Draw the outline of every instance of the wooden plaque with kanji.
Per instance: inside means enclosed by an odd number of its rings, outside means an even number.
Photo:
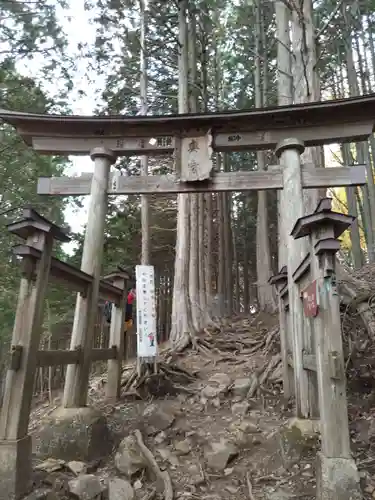
[[[181,139],[181,174],[180,181],[185,182],[202,181],[207,180],[211,177],[211,173],[213,168],[212,157],[212,149],[211,145],[212,139],[211,133],[209,131],[204,135],[199,135],[191,137],[185,137]]]

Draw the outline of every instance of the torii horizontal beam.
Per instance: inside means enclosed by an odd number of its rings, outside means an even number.
[[[231,151],[262,150],[274,149],[280,141],[290,137],[297,137],[308,146],[315,146],[340,142],[366,140],[373,130],[373,121],[365,121],[360,123],[331,125],[295,128],[272,129],[265,131],[247,132],[234,134],[220,133],[213,137],[213,150],[218,152]],[[174,152],[175,140],[174,136],[142,137],[90,137],[86,138],[78,137],[57,137],[37,136],[32,138],[32,148],[43,154],[55,154],[88,155],[94,147],[104,147],[121,156],[129,156],[143,154],[161,155]]]
[[[170,175],[134,176],[130,177],[112,174],[109,182],[108,193],[112,195],[137,194],[160,194],[226,191],[278,190],[283,189],[283,174],[279,166],[271,166],[268,171],[240,172],[230,172],[214,173],[210,180],[201,182],[179,182],[176,176]],[[325,168],[302,168],[302,182],[304,188],[322,188],[361,185],[366,184],[366,169],[364,165],[349,167]],[[41,177],[38,181],[38,194],[42,195],[69,196],[81,196],[90,194],[92,174],[85,174],[78,177]]]
[[[26,142],[40,152],[51,154],[88,154],[93,147],[105,147],[113,150],[118,155],[145,154],[158,152],[163,153],[174,150],[174,138],[201,136],[211,132],[213,139],[213,149],[219,151],[236,151],[254,149],[273,149],[279,141],[286,138],[295,137],[310,146],[339,142],[364,140],[372,133],[375,120],[375,94],[361,97],[288,106],[272,107],[245,111],[176,115],[142,116],[85,116],[32,114],[0,110],[0,119],[14,126]]]

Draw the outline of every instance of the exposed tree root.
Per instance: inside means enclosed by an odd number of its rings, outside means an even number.
[[[168,472],[165,470],[162,471],[159,467],[151,451],[147,447],[144,443],[140,430],[135,430],[135,436],[137,440],[138,445],[148,463],[150,468],[157,478],[161,480],[164,485],[164,500],[173,500],[173,491],[172,482]]]
[[[281,362],[281,358],[280,354],[275,354],[270,360],[267,364],[256,371],[252,376],[252,382],[249,390],[247,396],[248,399],[253,397],[258,391],[262,390],[264,386],[270,378],[273,378],[273,374],[278,370]]]
[[[251,355],[266,355],[272,352],[279,351],[279,327],[274,327],[269,331],[265,328],[258,328],[252,325],[256,320],[240,319],[235,322],[230,322],[226,320],[222,320],[220,328],[213,328],[207,327],[199,334],[188,334],[184,336],[181,342],[176,349],[172,349],[168,352],[171,360],[181,355],[183,349],[188,347],[206,357],[215,365],[224,362],[230,362],[236,364],[244,363],[244,357],[248,358]],[[264,366],[252,375],[252,382],[248,396],[250,398],[254,396],[270,378],[274,382],[281,380],[281,371],[280,366],[281,360],[279,355],[272,358],[268,365]]]
[[[157,373],[154,373],[154,365],[142,364],[143,370],[139,375],[135,366],[127,375],[122,384],[124,397],[136,397],[140,399],[146,399],[150,397],[163,397],[167,395],[175,395],[181,392],[192,394],[196,393],[195,389],[186,387],[197,380],[196,373],[190,373],[178,366],[177,361],[183,354],[181,349],[190,346],[192,350],[203,355],[215,366],[220,363],[225,362],[236,364],[244,363],[252,356],[265,356],[271,352],[279,352],[278,326],[269,331],[265,328],[260,328],[252,325],[247,319],[243,320],[239,319],[236,323],[222,323],[220,329],[207,327],[199,334],[185,334],[177,348],[169,348],[164,350],[157,366]],[[273,356],[267,364],[253,372],[251,385],[247,398],[251,398],[259,392],[268,381],[277,382],[281,379],[280,354]]]
[[[229,362],[235,364],[243,363],[252,356],[266,356],[273,352],[275,353],[266,364],[254,371],[251,376],[251,385],[246,398],[251,398],[260,393],[266,391],[265,386],[268,382],[277,383],[282,381],[281,361],[279,341],[279,328],[275,327],[268,331],[266,328],[260,328],[252,325],[253,321],[239,319],[237,322],[222,322],[220,329],[216,329],[205,328],[200,334],[189,336],[189,344],[192,349],[206,357],[215,365],[222,362]],[[173,358],[173,351],[171,351],[171,357]]]
[[[192,342],[191,336],[189,332],[185,332],[185,333],[181,338],[179,342],[173,347],[173,351],[180,353],[182,352],[190,346]]]
[[[157,364],[158,369],[156,374],[151,365],[145,364],[141,375],[140,376],[135,366],[122,383],[123,390],[122,397],[133,396],[137,396],[141,399],[146,399],[151,396],[156,397],[163,397],[167,395],[175,395],[181,392],[192,394],[196,392],[185,387],[196,380],[196,376],[188,372],[175,364],[172,364],[172,358],[170,355],[167,361],[161,361]]]
[[[247,485],[248,493],[249,500],[255,500],[255,496],[254,498],[252,483],[251,482],[249,473],[247,473],[246,476],[246,481]]]
[[[258,332],[257,338],[249,335],[249,326],[241,331],[224,330],[216,331],[210,331],[207,327],[202,334],[192,337],[191,342],[192,349],[213,360],[215,364],[225,361],[231,361],[234,363],[244,362],[237,359],[242,355],[247,355],[262,352],[265,354],[269,353],[274,347],[278,340],[279,328],[274,328],[268,332],[265,329]]]

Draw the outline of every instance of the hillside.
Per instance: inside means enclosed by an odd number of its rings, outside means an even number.
[[[318,431],[293,418],[292,405],[283,402],[281,387],[277,317],[257,316],[249,319],[239,318],[222,324],[219,332],[210,332],[211,355],[187,350],[169,364],[190,375],[191,383],[174,384],[178,389],[174,395],[163,395],[162,384],[158,389],[160,396],[142,399],[129,393],[114,406],[105,403],[103,397],[105,380],[97,378],[91,380],[91,404],[106,415],[106,435],[111,437],[111,448],[109,456],[88,462],[59,460],[54,457],[35,457],[35,491],[30,499],[45,498],[49,500],[74,498],[87,499],[142,499],[160,498],[216,500],[285,500],[295,498],[306,500],[315,499],[315,455],[319,447]],[[375,487],[372,477],[375,460],[372,449],[375,430],[371,418],[371,404],[366,404],[373,392],[350,375],[350,421],[353,451],[362,477],[366,498],[372,498]],[[43,406],[35,409],[32,418],[34,435],[43,438],[43,423],[59,404],[58,399],[55,406]],[[151,454],[148,458],[142,453],[137,440],[140,436]],[[164,480],[172,487],[173,497],[168,488],[164,496]],[[129,365],[124,374],[124,383],[132,369]],[[165,353],[164,359],[172,359]]]

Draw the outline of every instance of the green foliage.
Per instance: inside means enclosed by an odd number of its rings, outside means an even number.
[[[19,281],[19,265],[12,255],[11,246],[20,242],[17,238],[11,236],[6,229],[6,224],[17,217],[25,205],[31,205],[42,214],[59,224],[64,223],[63,212],[66,201],[58,198],[43,198],[36,194],[37,178],[41,176],[61,175],[66,165],[66,160],[59,158],[38,155],[24,143],[12,128],[3,124],[0,128],[0,183],[2,190],[0,197],[0,337],[4,342],[10,338],[18,291]],[[49,100],[31,79],[22,77],[13,72],[1,70],[2,79],[6,84],[6,91],[2,96],[2,105],[6,107],[43,113],[50,104]],[[61,295],[51,302],[59,303]]]
[[[70,82],[68,72],[70,61],[66,58],[62,61],[67,42],[57,18],[57,11],[65,6],[65,1],[34,0],[18,2],[14,1],[0,0],[0,108],[12,109],[20,111],[42,113],[57,110],[67,112],[66,103],[63,92],[59,91],[58,102],[46,93],[44,85],[55,78],[68,90]],[[1,123],[0,128],[0,324],[0,348],[4,350],[11,335],[19,285],[20,274],[19,263],[12,254],[11,246],[21,242],[7,232],[6,225],[19,216],[24,206],[31,205],[40,213],[58,224],[64,224],[63,210],[67,202],[62,199],[41,197],[36,194],[37,179],[41,176],[61,175],[67,164],[67,159],[38,155],[21,140],[12,127]],[[60,315],[66,306],[66,292],[55,287],[50,287],[49,300],[53,314]],[[61,248],[56,247],[57,256],[64,256]],[[39,71],[35,70],[32,77],[30,69],[38,67]],[[20,71],[29,74],[24,77]]]
[[[0,52],[0,59],[7,61],[8,60],[22,59],[26,58],[31,59],[38,53],[44,57],[50,57],[53,52],[62,50],[65,46],[66,41],[56,17],[56,9],[58,6],[65,7],[67,3],[63,0],[59,0],[52,2],[46,0],[24,1],[18,1],[0,0],[0,12],[1,16],[0,35],[0,45],[2,48]]]

